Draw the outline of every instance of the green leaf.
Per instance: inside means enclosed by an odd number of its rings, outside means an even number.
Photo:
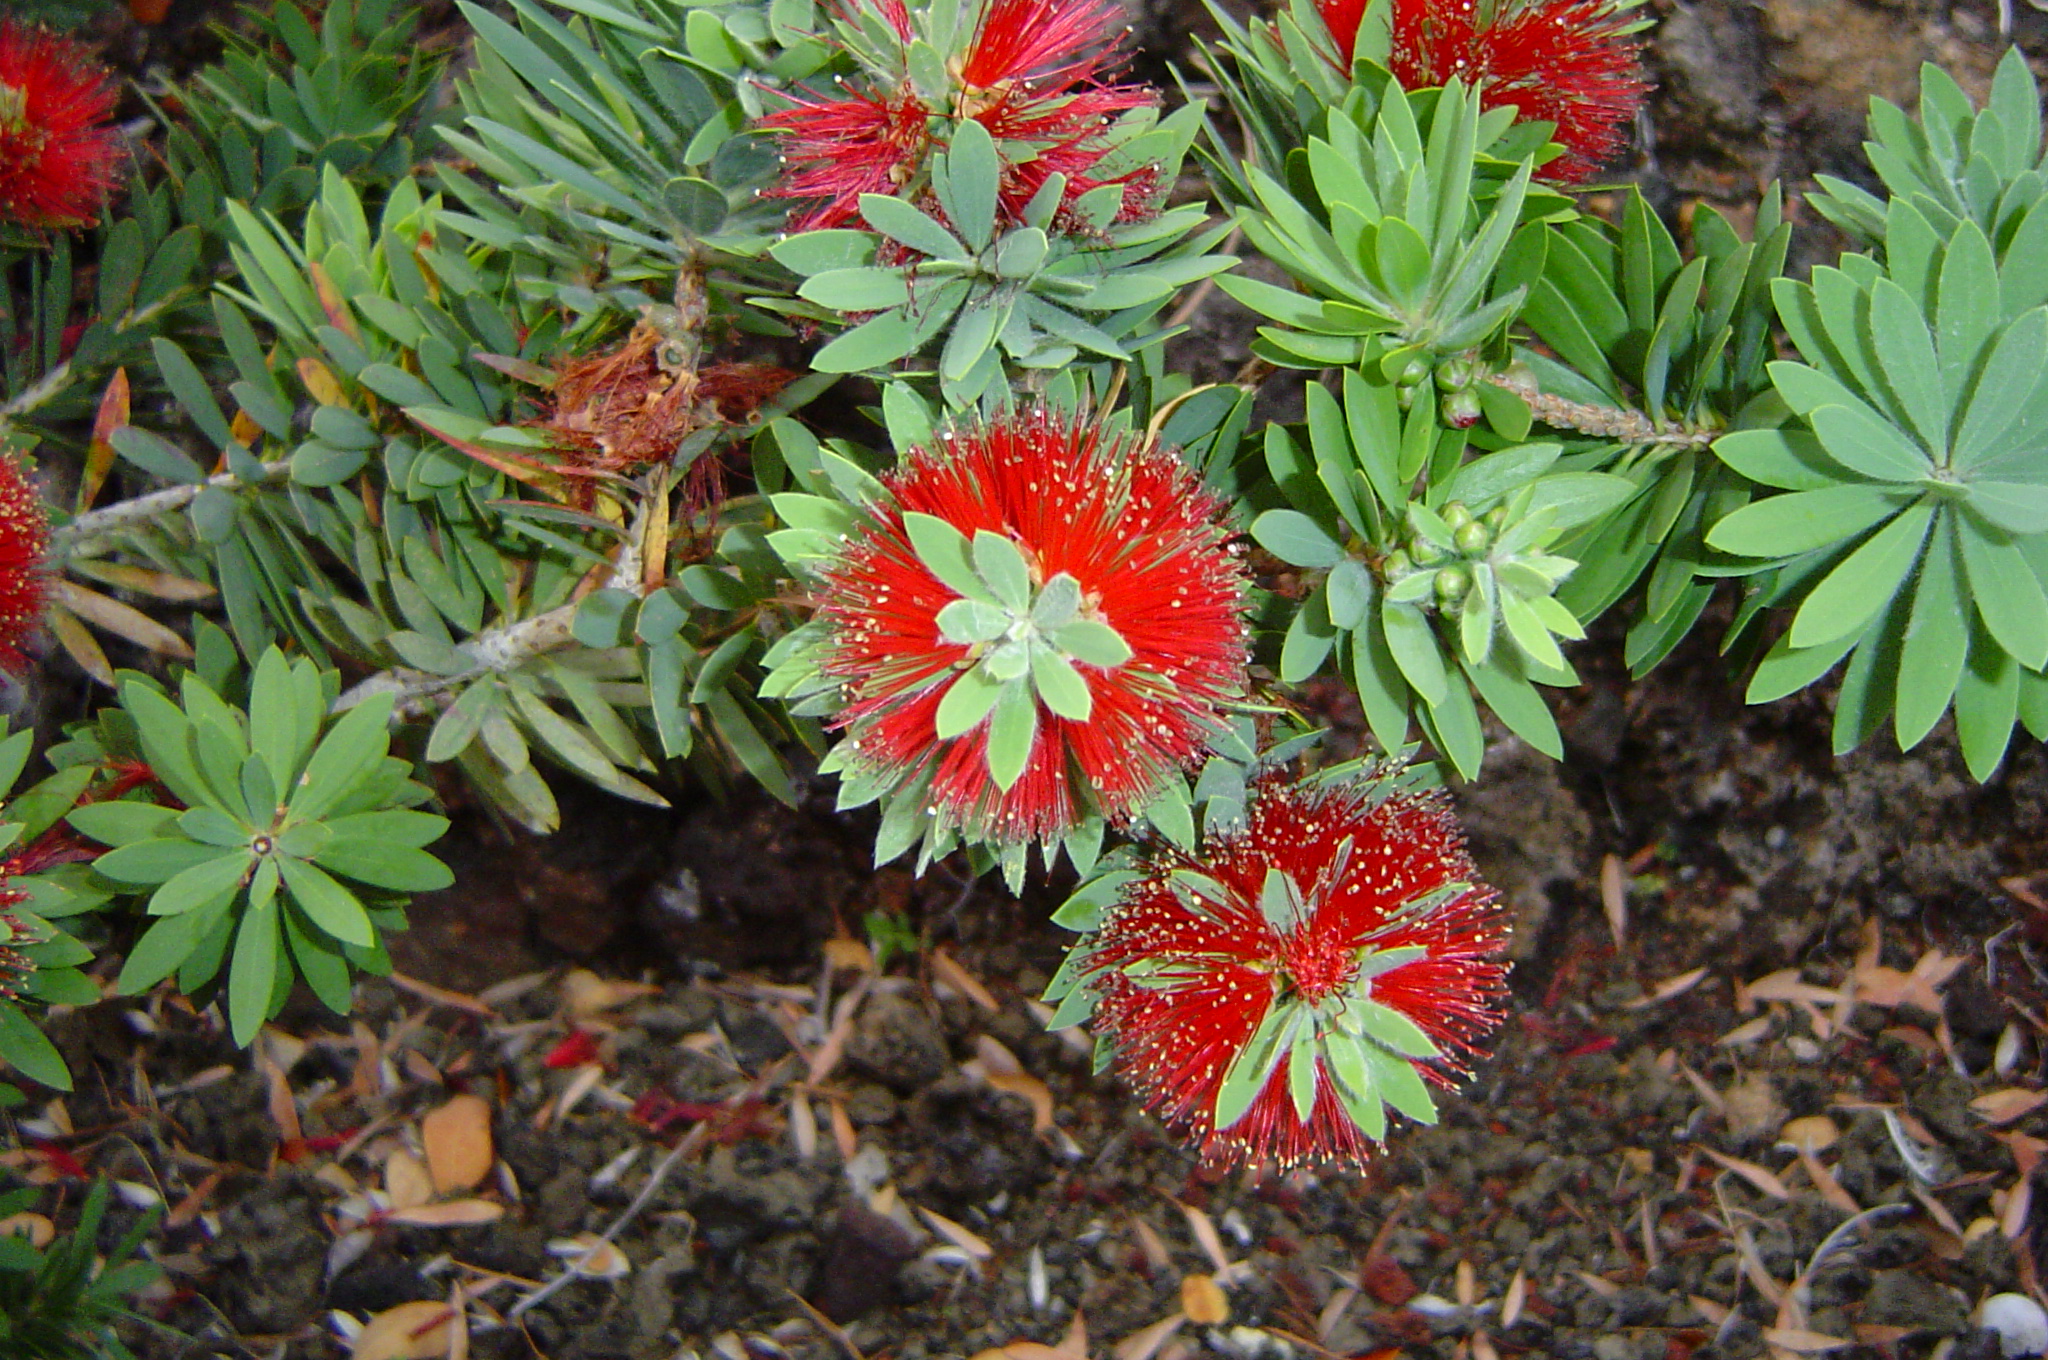
[[[1347,1008],[1347,1013],[1358,1025],[1365,1035],[1404,1058],[1425,1059],[1441,1056],[1439,1047],[1421,1028],[1400,1011],[1384,1004],[1367,1000],[1354,1000]]]
[[[116,847],[147,839],[160,837],[168,824],[181,815],[174,809],[143,803],[123,800],[88,805],[74,809],[64,819],[75,829],[91,839]]]
[[[268,1016],[277,981],[279,932],[277,909],[273,906],[245,913],[237,931],[228,987],[228,1009],[232,1033],[237,1044],[246,1047],[252,1042]]]
[[[2005,534],[1984,530],[1964,518],[1958,536],[1964,566],[1976,612],[1992,638],[2026,668],[2037,671],[2048,665],[2048,598],[2025,552]]]
[[[1802,430],[1782,428],[1747,430],[1725,435],[1713,442],[1713,452],[1725,464],[1747,478],[1771,487],[1795,491],[1811,491],[1836,486],[1842,479],[1816,438]]]
[[[1971,510],[1996,527],[2010,534],[2024,537],[2048,532],[2048,484],[2033,482],[2007,482],[1976,480],[1968,483],[1967,502]]]
[[[1288,1075],[1290,1099],[1298,1119],[1305,1125],[1312,1119],[1318,1088],[1318,1045],[1311,1034],[1298,1034],[1289,1050]]]
[[[1380,611],[1383,630],[1389,650],[1406,681],[1426,703],[1433,707],[1443,702],[1449,687],[1444,661],[1435,632],[1420,612],[1407,606],[1388,605]]]
[[[955,122],[945,161],[951,191],[953,224],[971,248],[978,252],[988,246],[994,231],[1001,166],[995,143],[986,128],[978,120],[967,118]]]
[[[876,194],[862,194],[859,201],[861,214],[874,229],[919,253],[936,259],[966,262],[971,255],[944,226],[906,201],[892,196]]]
[[[1971,775],[1981,783],[1988,781],[1998,768],[2009,745],[2017,712],[2021,668],[2003,648],[1986,637],[1981,629],[1976,629],[1967,664],[1959,680],[1955,700],[1957,738]]]
[[[1877,360],[1922,446],[1939,457],[1947,449],[1950,408],[1942,388],[1940,366],[1923,314],[1902,288],[1888,279],[1880,279],[1871,291],[1869,322]]]
[[[178,971],[192,954],[204,934],[212,929],[222,917],[223,912],[203,911],[162,918],[144,932],[130,951],[117,980],[117,987],[125,995],[137,995]]]
[[[388,692],[371,696],[343,714],[322,738],[288,796],[287,805],[295,819],[318,820],[352,793],[383,761],[389,749],[388,725],[395,696]]]
[[[1264,547],[1282,560],[1296,566],[1311,568],[1330,568],[1345,558],[1344,550],[1320,525],[1298,510],[1277,509],[1263,512],[1251,525],[1252,536]]]
[[[934,620],[947,641],[960,645],[990,642],[1004,635],[1013,625],[1013,616],[1003,607],[960,597],[940,609]]]
[[[321,869],[305,861],[289,857],[279,857],[278,864],[286,888],[311,922],[332,937],[346,944],[368,947],[377,942],[376,930],[360,901]]]
[[[1256,1101],[1278,1069],[1301,1014],[1300,1006],[1269,1003],[1265,1015],[1225,1071],[1218,1087],[1213,1114],[1213,1127],[1219,1131],[1227,1130],[1241,1120]]]
[[[1968,607],[1958,594],[1954,517],[1946,514],[1935,523],[1921,572],[1916,584],[1900,660],[1894,715],[1896,737],[1902,749],[1910,749],[1925,737],[1946,710],[1963,671],[1969,638]]]
[[[814,275],[833,270],[850,269],[868,264],[874,256],[875,238],[868,233],[847,229],[833,229],[794,234],[769,247],[768,255],[799,275]]]
[[[935,715],[936,735],[939,740],[950,740],[972,730],[991,712],[1008,686],[991,678],[982,667],[976,666],[957,675],[942,698]]]
[[[116,882],[148,885],[164,883],[191,868],[214,861],[221,853],[218,847],[196,843],[188,839],[167,837],[135,841],[100,856],[92,866],[97,873]]]
[[[1130,660],[1133,654],[1132,649],[1112,627],[1094,619],[1078,618],[1048,630],[1047,636],[1065,655],[1075,661],[1107,670],[1121,666]]]
[[[972,548],[966,536],[946,520],[922,512],[908,511],[903,517],[906,532],[920,561],[940,582],[964,597],[991,603],[997,603],[975,570]]]
[[[1319,586],[1295,611],[1282,645],[1279,667],[1280,678],[1287,684],[1297,683],[1315,674],[1329,656],[1337,637],[1328,609],[1328,591]]]
[[[160,916],[180,914],[222,899],[239,887],[251,864],[251,853],[244,848],[224,855],[217,848],[210,851],[218,857],[183,870],[165,882],[151,897],[148,908],[149,914]]]
[[[975,572],[1004,607],[1014,614],[1023,614],[1030,608],[1032,596],[1031,570],[1016,545],[1008,536],[985,530],[977,530],[970,547]]]
[[[1092,696],[1086,681],[1066,658],[1040,646],[1032,651],[1030,661],[1033,684],[1039,698],[1051,712],[1070,721],[1086,722],[1092,714]]]
[[[1279,868],[1268,868],[1261,887],[1260,908],[1265,922],[1274,933],[1284,938],[1290,936],[1304,924],[1308,915],[1308,909],[1300,887],[1289,873]]]
[[[1367,1046],[1345,1035],[1337,1034],[1326,1038],[1324,1050],[1326,1068],[1331,1074],[1341,1102],[1356,1126],[1370,1139],[1376,1142],[1384,1142],[1387,1126],[1384,1104],[1366,1056]]]
[[[924,333],[902,310],[891,310],[880,313],[834,339],[812,356],[812,370],[821,373],[851,373],[882,367],[913,352],[923,343]]]
[[[997,700],[989,725],[987,761],[991,777],[999,789],[1007,792],[1016,782],[1029,762],[1037,732],[1037,705],[1028,686],[1021,684],[1005,685]]]
[[[29,1017],[14,1003],[0,999],[0,1057],[28,1079],[57,1090],[68,1091],[73,1089],[72,1079],[60,1053]]]
[[[872,312],[900,306],[910,301],[909,285],[901,271],[891,268],[859,267],[821,272],[807,279],[798,289],[799,296],[842,313]]]
[[[1789,635],[1793,647],[1819,646],[1858,629],[1890,601],[1919,558],[1934,510],[1919,504],[1903,512],[1853,552],[1810,592],[1794,619]]]
[[[1374,582],[1370,572],[1358,561],[1346,557],[1331,570],[1325,585],[1331,622],[1339,629],[1352,630],[1362,627],[1373,598]]]
[[[1830,456],[1843,465],[1877,481],[1916,484],[1930,473],[1934,465],[1927,452],[1915,445],[1890,422],[1879,419],[1861,406],[1824,406],[1811,411],[1807,417],[1817,437]]]
[[[1901,488],[1865,485],[1846,485],[1770,497],[1743,507],[1717,522],[1706,535],[1709,546],[1741,556],[1779,559],[1844,542],[1896,513],[1910,502],[1910,494]]]
[[[1420,1124],[1434,1125],[1439,1119],[1432,1095],[1412,1062],[1380,1049],[1367,1047],[1363,1054],[1372,1073],[1375,1089],[1387,1104]]]
[[[315,863],[332,872],[389,891],[405,893],[437,892],[452,885],[455,876],[445,864],[421,850],[374,839],[337,837],[330,840],[312,856]]]

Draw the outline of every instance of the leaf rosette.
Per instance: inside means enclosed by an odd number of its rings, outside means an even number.
[[[412,809],[429,792],[411,779],[411,763],[389,755],[390,694],[377,694],[329,721],[337,680],[305,658],[291,663],[273,648],[255,668],[246,710],[231,705],[196,675],[186,675],[175,698],[143,677],[130,675],[121,686],[122,708],[156,777],[183,809],[129,801],[93,804],[69,814],[74,829],[111,847],[94,863],[97,876],[128,891],[147,892],[147,914],[155,919],[135,944],[119,976],[121,990],[135,993],[175,974],[181,989],[191,993],[212,981],[225,963],[227,1012],[235,1040],[246,1045],[283,1003],[298,976],[337,1014],[348,1010],[351,969],[390,970],[380,937],[402,926],[404,897],[449,886],[453,875],[424,849],[446,831],[446,818]]]

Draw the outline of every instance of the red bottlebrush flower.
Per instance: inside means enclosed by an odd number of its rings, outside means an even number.
[[[1158,795],[1166,778],[1200,761],[1220,702],[1241,691],[1246,661],[1242,571],[1217,520],[1222,507],[1174,454],[1139,440],[1106,435],[1093,420],[1039,409],[956,431],[939,448],[913,450],[888,483],[894,503],[873,508],[874,521],[821,573],[819,617],[828,631],[819,670],[844,683],[848,702],[838,721],[848,734],[836,759],[857,775],[927,802],[942,826],[1003,844],[1052,840],[1072,829],[1091,806],[1112,819],[1128,819]],[[927,554],[965,554],[936,569]]]
[[[792,93],[792,106],[767,115],[762,125],[782,135],[786,170],[782,181],[768,190],[769,196],[820,201],[792,211],[787,228],[792,232],[862,225],[858,199],[867,193],[894,194],[916,176],[931,149],[931,108],[907,88],[888,93],[848,92],[838,99],[803,92]]]
[[[105,125],[114,112],[116,90],[76,43],[12,20],[0,20],[0,221],[37,230],[88,225],[96,220],[105,197],[114,184],[124,145],[119,130]]]
[[[1550,121],[1565,153],[1542,169],[1545,178],[1566,184],[1588,180],[1624,148],[1627,128],[1649,87],[1639,67],[1640,44],[1627,34],[1628,14],[1610,0],[1393,0],[1390,70],[1405,89],[1439,87],[1454,78],[1479,87],[1483,108],[1514,107],[1522,119]],[[1318,0],[1318,7],[1346,63],[1350,61],[1364,7],[1358,0]]]
[[[988,0],[968,42],[948,63],[958,86],[935,104],[902,77],[903,53],[859,54],[872,73],[866,81],[842,84],[828,95],[806,90],[786,94],[791,106],[766,115],[762,126],[780,135],[786,171],[769,195],[811,202],[793,210],[787,227],[793,232],[864,225],[857,206],[863,193],[902,195],[935,212],[928,186],[930,157],[950,143],[950,128],[966,118],[980,122],[996,141],[1001,162],[1000,215],[1011,226],[1050,174],[1067,175],[1062,208],[1107,182],[1125,187],[1119,221],[1139,220],[1152,210],[1157,176],[1146,166],[1117,175],[1093,174],[1114,148],[1104,132],[1119,115],[1155,102],[1147,87],[1108,83],[1121,58],[1116,46],[1124,11],[1111,0]],[[901,0],[850,0],[873,4],[906,48],[917,35]]]
[[[1391,791],[1373,780],[1317,787],[1268,777],[1254,784],[1243,826],[1209,835],[1198,854],[1156,850],[1107,910],[1085,965],[1099,998],[1094,1017],[1153,1111],[1191,1136],[1214,1162],[1273,1160],[1284,1166],[1336,1158],[1363,1159],[1385,1135],[1386,1107],[1434,1123],[1427,1082],[1445,1088],[1468,1074],[1458,1059],[1499,1022],[1507,928],[1493,891],[1480,883],[1446,799],[1438,792]]]
[[[49,539],[49,523],[38,494],[14,458],[0,454],[0,668],[19,677],[31,669],[25,646],[43,619],[47,587],[44,565]]]
[[[961,71],[961,79],[969,89],[990,90],[1035,79],[1043,89],[1064,90],[1099,77],[1111,54],[1105,47],[1126,24],[1124,9],[1112,0],[989,0]]]

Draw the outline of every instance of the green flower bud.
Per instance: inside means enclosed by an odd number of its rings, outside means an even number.
[[[1484,524],[1476,521],[1465,524],[1455,532],[1455,539],[1459,551],[1468,557],[1476,558],[1484,555],[1492,543],[1492,536]]]
[[[1490,530],[1497,533],[1505,527],[1508,521],[1508,509],[1504,503],[1495,506],[1484,515],[1481,522]]]
[[[1405,412],[1413,408],[1418,393],[1421,389],[1419,384],[1397,386],[1395,394],[1399,408]]]
[[[1410,359],[1402,369],[1397,379],[1398,385],[1406,387],[1417,387],[1429,379],[1431,372],[1429,363],[1419,355]]]
[[[1446,560],[1447,554],[1435,544],[1423,538],[1417,537],[1411,542],[1411,552],[1414,563],[1419,567],[1432,567]]]
[[[1445,504],[1440,513],[1447,526],[1455,533],[1474,522],[1474,517],[1467,506],[1458,501],[1452,501]]]
[[[1396,550],[1382,562],[1382,573],[1385,580],[1390,583],[1396,582],[1413,574],[1417,568],[1410,556],[1405,550]]]
[[[1457,566],[1449,566],[1438,572],[1435,581],[1435,591],[1440,603],[1446,606],[1452,605],[1463,598],[1470,588],[1471,580],[1464,568]]]
[[[1458,390],[1446,394],[1441,398],[1440,410],[1445,424],[1454,429],[1468,429],[1480,419],[1482,410],[1477,397],[1469,390]]]

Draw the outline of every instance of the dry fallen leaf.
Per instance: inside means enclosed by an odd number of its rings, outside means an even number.
[[[1647,994],[1624,1003],[1623,1009],[1640,1009],[1669,1000],[1690,990],[1707,977],[1709,973],[1708,967],[1703,966],[1663,981]]]
[[[573,1273],[595,1279],[615,1279],[623,1277],[631,1271],[630,1261],[622,1250],[596,1233],[586,1231],[572,1237],[549,1240],[546,1247],[549,1254],[565,1259]]]
[[[1147,1264],[1153,1271],[1162,1272],[1171,1267],[1171,1253],[1160,1236],[1145,1219],[1134,1215],[1131,1220],[1133,1228],[1138,1238],[1141,1251],[1145,1257]]]
[[[1764,1193],[1778,1199],[1791,1199],[1791,1193],[1778,1176],[1762,1166],[1720,1153],[1710,1148],[1700,1147],[1701,1151],[1728,1170],[1738,1175]]]
[[[1737,984],[1738,1009],[1748,1011],[1756,1001],[1808,1001],[1824,1004],[1836,1003],[1843,999],[1844,992],[1804,982],[1797,969],[1787,969],[1772,973],[1747,984]]]
[[[991,1014],[1000,1010],[1000,1004],[985,986],[943,948],[932,950],[930,960],[933,970],[941,981],[967,997],[976,1005]]]
[[[1799,1157],[1809,1179],[1826,1202],[1853,1216],[1861,1212],[1862,1208],[1811,1150],[1803,1146],[1798,1149]]]
[[[1114,1352],[1116,1360],[1151,1360],[1187,1320],[1184,1314],[1177,1312],[1128,1337],[1117,1346]]]
[[[847,938],[833,938],[826,941],[823,947],[825,965],[832,971],[872,972],[874,965],[872,953],[864,942]]]
[[[353,1360],[435,1360],[448,1354],[454,1328],[460,1324],[466,1332],[466,1321],[443,1300],[423,1300],[400,1304],[373,1317],[356,1338],[351,1354]]]
[[[656,993],[659,989],[649,984],[604,979],[585,969],[574,969],[563,978],[562,987],[564,998],[572,1015],[580,1020],[590,1018],[640,997]]]
[[[434,1185],[427,1168],[418,1157],[404,1149],[397,1149],[387,1158],[384,1168],[385,1193],[393,1210],[405,1210],[424,1205],[434,1198]]]
[[[1228,1303],[1223,1291],[1211,1274],[1199,1273],[1183,1277],[1180,1288],[1182,1310],[1189,1321],[1197,1325],[1210,1326],[1220,1325],[1228,1319],[1229,1313]]]
[[[1854,1340],[1836,1337],[1801,1329],[1766,1328],[1762,1330],[1762,1336],[1767,1343],[1801,1354],[1819,1353],[1855,1344]]]
[[[1054,1126],[1054,1099],[1048,1087],[1036,1077],[1022,1073],[1005,1073],[989,1071],[983,1075],[988,1085],[999,1091],[1023,1098],[1030,1106],[1033,1113],[1033,1134],[1049,1131]]]
[[[1628,921],[1627,898],[1627,882],[1623,864],[1618,856],[1610,853],[1604,856],[1601,867],[1599,887],[1605,915],[1617,950],[1625,947]]]
[[[1786,1122],[1779,1131],[1779,1141],[1796,1149],[1818,1152],[1831,1146],[1839,1139],[1840,1130],[1833,1120],[1824,1115],[1798,1117]]]
[[[1215,1270],[1220,1273],[1230,1269],[1231,1263],[1213,1219],[1207,1212],[1195,1206],[1179,1203],[1192,1235]]]
[[[1768,1037],[1774,1023],[1773,1015],[1765,1014],[1748,1021],[1723,1035],[1715,1041],[1717,1045],[1730,1047],[1750,1045]]]
[[[993,1250],[988,1242],[960,1224],[920,1205],[920,1212],[936,1233],[977,1260],[986,1260],[992,1258]]]
[[[2009,1087],[1980,1096],[1969,1102],[1970,1108],[1982,1118],[1994,1125],[2002,1125],[2014,1121],[2048,1101],[2048,1093],[2013,1087]]]
[[[476,1199],[465,1199],[436,1204],[425,1205],[388,1214],[387,1221],[406,1225],[427,1227],[472,1226],[494,1222],[503,1216],[505,1210],[502,1204]]]
[[[1855,999],[1859,1002],[1890,1008],[1908,1004],[1935,1015],[1943,1013],[1943,1006],[1936,989],[1948,980],[1962,963],[1963,958],[1947,956],[1937,949],[1931,949],[1919,959],[1909,973],[1875,964],[1859,966],[1851,973]]]
[[[26,1237],[32,1247],[40,1249],[48,1245],[54,1238],[54,1226],[51,1220],[42,1214],[23,1212],[0,1218],[0,1237],[11,1236]]]
[[[1067,1332],[1057,1346],[1049,1346],[1038,1342],[1021,1341],[977,1353],[971,1360],[1089,1360],[1085,1320],[1081,1310],[1077,1309]]]
[[[1513,1327],[1520,1317],[1525,1303],[1528,1283],[1525,1269],[1518,1268],[1505,1294],[1500,1312],[1500,1323],[1504,1329]]]
[[[491,1108],[480,1096],[465,1093],[454,1097],[422,1119],[421,1136],[434,1189],[441,1195],[471,1189],[479,1184],[489,1172],[495,1157],[491,1131]]]

